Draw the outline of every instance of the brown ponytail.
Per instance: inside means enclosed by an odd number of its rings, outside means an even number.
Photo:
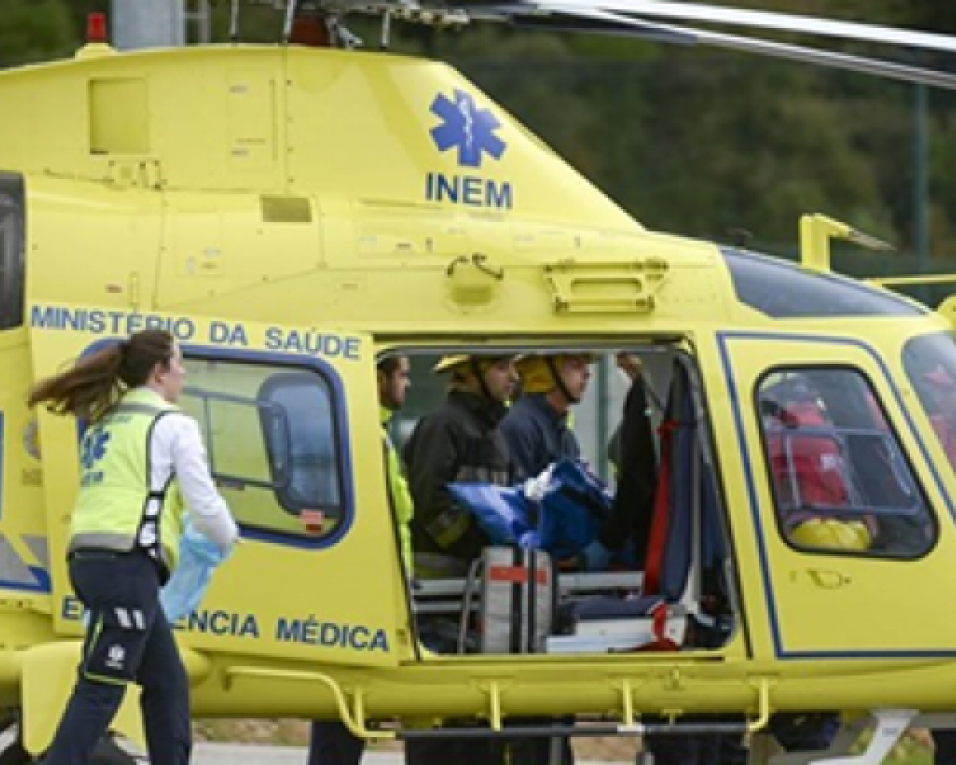
[[[57,414],[71,414],[95,423],[113,410],[126,389],[145,385],[156,363],[168,366],[173,354],[174,338],[165,330],[144,330],[130,336],[128,340],[118,341],[88,356],[81,358],[67,371],[40,381],[32,389],[28,399],[29,407],[46,402],[49,410]]]

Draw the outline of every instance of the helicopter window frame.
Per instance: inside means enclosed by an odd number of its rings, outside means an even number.
[[[774,504],[774,522],[780,537],[788,547],[800,553],[858,558],[912,561],[927,556],[938,543],[940,524],[912,463],[902,446],[900,436],[865,370],[848,364],[787,364],[768,367],[754,382],[751,402],[759,430],[767,487]],[[789,427],[812,438],[828,438],[840,447],[839,460],[850,451],[844,437],[863,437],[877,435],[890,449],[892,472],[901,490],[912,492],[914,503],[911,507],[895,506],[878,506],[864,510],[860,507],[817,504],[806,509],[788,508],[782,497],[774,471],[770,439],[776,433],[765,425],[765,417],[780,415],[769,413],[766,404],[767,380],[776,375],[806,375],[815,373],[831,373],[852,374],[864,385],[870,397],[867,406],[873,405],[882,423],[870,428],[855,428],[834,422],[832,416],[826,415],[831,403],[824,399],[822,407],[814,403],[828,421],[823,426],[790,426],[781,419],[780,428]],[[807,512],[806,522],[814,519],[814,509],[818,519],[863,523],[872,537],[863,549],[803,543],[793,537],[794,529],[805,521],[799,521],[794,527],[788,528],[786,519],[788,515]],[[922,531],[924,539],[922,546],[911,550],[891,549],[880,550],[872,544],[880,539],[880,534],[872,535],[872,524],[900,527],[896,522],[901,518],[922,523],[918,531],[912,531],[914,540]],[[867,488],[866,473],[849,464],[848,480],[857,488]],[[843,391],[851,390],[846,384],[834,388]],[[818,390],[817,401],[823,397]],[[826,455],[820,454],[821,463]]]
[[[210,354],[201,349],[183,348],[187,369],[194,364],[209,364],[204,371],[191,370],[190,378],[221,375],[222,385],[210,386],[202,379],[184,389],[184,398],[198,402],[195,416],[203,434],[211,472],[241,528],[252,536],[270,541],[309,547],[324,547],[340,538],[352,524],[354,513],[354,496],[346,475],[349,462],[344,427],[344,391],[334,369],[249,356]],[[310,423],[318,419],[330,423],[331,435],[327,447],[335,482],[335,502],[320,502],[293,492],[296,476],[294,440],[296,436],[294,423]],[[260,439],[262,464],[269,477],[244,475],[238,470],[220,470],[218,464],[223,437],[215,432],[221,427],[212,411],[217,403],[233,406],[254,408],[255,436]],[[321,394],[310,401],[307,413],[301,406],[290,412],[275,397],[292,385],[301,389],[303,380]],[[242,393],[232,392],[229,374],[243,368],[253,389]],[[265,496],[252,503],[247,500],[250,492],[268,492]],[[273,504],[272,509],[262,510],[262,504]],[[249,512],[243,512],[242,504],[251,505]]]
[[[26,223],[25,190],[22,176],[0,173],[0,331],[22,327],[24,323],[26,286]]]
[[[276,442],[271,436],[278,433],[267,427],[263,419],[263,429],[266,434],[266,445],[275,475],[285,476],[288,480],[282,481],[276,495],[280,504],[288,513],[301,516],[302,511],[312,509],[319,505],[327,506],[334,505],[338,510],[338,518],[345,517],[345,479],[343,461],[339,457],[342,451],[341,424],[335,416],[333,388],[319,371],[294,370],[274,375],[262,383],[257,399],[278,407],[283,406],[272,399],[279,393],[293,387],[301,380],[320,379],[324,401],[328,430],[331,437],[329,447],[334,477],[334,502],[306,502],[294,493],[297,470],[293,463],[287,470],[283,468],[279,456],[284,445]],[[287,418],[290,462],[294,462],[295,430],[300,417]]]

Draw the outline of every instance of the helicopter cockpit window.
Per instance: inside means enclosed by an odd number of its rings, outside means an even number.
[[[868,286],[830,274],[811,273],[796,266],[752,253],[730,248],[721,248],[722,253],[729,269],[737,298],[750,307],[773,318],[788,318],[873,316],[880,315],[911,316],[920,315],[924,310],[903,299]]]
[[[189,383],[182,397],[182,406],[201,423],[212,472],[241,527],[273,535],[319,539],[337,530],[346,517],[346,503],[331,386],[319,373],[263,365],[214,360],[188,359]]]
[[[949,466],[956,471],[956,343],[951,332],[941,332],[912,339],[906,344],[903,354],[904,368],[921,404],[931,423],[935,435],[946,456]]]
[[[22,180],[18,177],[0,174],[0,330],[14,328],[23,325],[25,287],[25,267],[23,189]]]
[[[279,494],[280,501],[287,511],[297,513],[307,508],[339,508],[342,502],[340,467],[336,449],[337,441],[329,390],[325,381],[312,373],[290,373],[272,376],[264,385],[260,393],[263,403],[285,413],[270,433],[269,443],[277,473],[284,477]]]
[[[775,501],[778,524],[785,539],[797,549],[890,557],[913,558],[928,552],[936,536],[935,523],[874,392],[862,374],[852,369],[791,369],[771,371],[761,382],[756,397],[762,424],[765,454]]]

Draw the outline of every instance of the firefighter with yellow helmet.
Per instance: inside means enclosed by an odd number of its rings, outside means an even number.
[[[577,460],[582,456],[576,435],[567,423],[571,407],[579,403],[585,394],[591,375],[590,365],[596,360],[591,353],[563,352],[555,354],[522,356],[516,364],[521,378],[522,395],[510,408],[501,426],[518,479],[525,479],[537,476],[551,464],[564,459]],[[523,760],[531,765],[551,762],[550,739],[531,741]],[[609,553],[599,542],[593,542],[583,555],[589,559],[586,568],[599,568],[606,564]],[[567,737],[560,741],[560,762],[564,765],[573,765],[574,756]]]
[[[455,503],[447,487],[449,482],[483,482],[502,486],[510,484],[513,478],[507,447],[498,427],[507,410],[506,404],[513,392],[517,379],[512,355],[482,356],[458,354],[443,357],[434,367],[434,372],[450,375],[448,395],[442,406],[419,421],[404,451],[409,487],[416,512],[411,524],[416,573],[421,578],[463,575],[472,559],[478,556],[488,541],[468,511]]]
[[[517,380],[513,359],[511,355],[481,356],[460,354],[442,357],[432,371],[449,376],[448,396],[442,406],[419,421],[404,451],[409,486],[415,511],[411,524],[416,576],[420,579],[462,576],[489,541],[468,510],[455,504],[447,487],[449,482],[482,482],[502,486],[511,484],[512,474],[506,444],[498,429]],[[489,739],[440,738],[408,740],[405,752],[407,765],[431,765],[438,762],[482,762],[488,765],[503,765],[503,751]],[[454,652],[457,647],[458,621],[438,615],[418,619],[419,640],[430,649],[441,653]]]
[[[550,464],[562,459],[578,460],[582,454],[575,433],[567,426],[571,407],[580,402],[586,391],[591,375],[590,365],[596,360],[590,353],[567,352],[554,354],[522,356],[516,364],[521,378],[522,395],[510,409],[501,426],[518,478],[523,479],[536,476]]]

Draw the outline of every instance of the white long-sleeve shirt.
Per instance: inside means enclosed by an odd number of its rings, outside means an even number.
[[[149,463],[151,467],[151,487],[162,487],[167,485],[170,475],[174,474],[187,509],[195,526],[201,533],[224,549],[228,549],[238,538],[238,529],[226,502],[218,492],[211,475],[198,424],[192,417],[180,412],[175,412],[159,418],[155,424],[150,442]]]

